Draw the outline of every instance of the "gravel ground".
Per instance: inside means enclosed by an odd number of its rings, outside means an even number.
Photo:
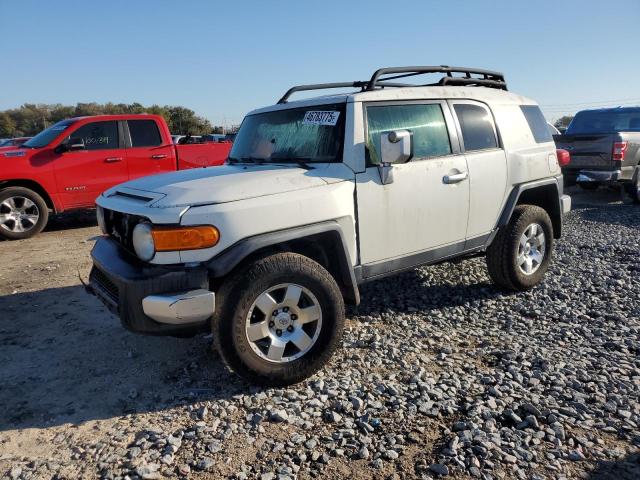
[[[76,271],[87,272],[90,240],[98,231],[87,218],[54,221],[54,230],[26,242],[0,242],[0,412],[0,474],[8,478],[261,478],[472,478],[539,479],[548,478],[639,479],[640,471],[640,207],[623,202],[612,192],[574,196],[575,209],[566,219],[565,233],[544,284],[527,293],[504,295],[489,283],[483,258],[425,268],[363,286],[361,307],[349,312],[343,346],[328,368],[302,384],[286,389],[262,390],[243,383],[224,369],[205,335],[190,339],[140,337],[126,332],[79,285]]]

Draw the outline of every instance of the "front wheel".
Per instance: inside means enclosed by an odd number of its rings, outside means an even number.
[[[313,374],[327,362],[340,343],[344,322],[344,304],[340,289],[331,275],[318,263],[302,255],[291,253],[278,253],[256,261],[229,278],[216,295],[217,310],[212,325],[216,346],[227,366],[250,382],[268,386],[282,386],[296,383]]]
[[[553,229],[551,221],[546,211],[538,206],[528,205],[520,205],[515,208],[512,216],[508,224],[501,227],[489,248],[486,257],[489,275],[496,285],[508,290],[521,291],[529,289],[541,282],[549,266],[553,245]]]
[[[43,198],[37,193],[29,189],[22,187],[10,187],[0,191],[0,237],[10,240],[14,240],[30,238],[43,230],[47,223],[48,219],[48,208]]]

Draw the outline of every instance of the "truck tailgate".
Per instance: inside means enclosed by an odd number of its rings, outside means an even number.
[[[612,151],[615,135],[611,134],[578,134],[574,135],[565,135],[555,136],[557,148],[569,150],[571,157],[571,161],[568,168],[573,169],[581,168],[608,169],[613,168]]]
[[[193,144],[175,145],[176,149],[178,170],[193,168],[200,168],[210,166],[222,165],[227,158],[233,143],[204,143],[202,144]]]

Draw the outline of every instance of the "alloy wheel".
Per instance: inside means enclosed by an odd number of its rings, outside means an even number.
[[[35,227],[40,218],[40,212],[37,205],[33,201],[26,197],[22,196],[14,196],[5,199],[0,205],[0,227],[12,233],[18,233],[27,232]]]
[[[516,262],[521,272],[527,275],[531,275],[539,269],[544,259],[546,250],[546,240],[543,228],[537,223],[533,223],[528,226],[522,234],[519,242]]]

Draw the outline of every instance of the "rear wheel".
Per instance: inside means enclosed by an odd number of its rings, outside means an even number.
[[[47,223],[48,219],[48,208],[43,198],[35,192],[29,189],[22,187],[10,187],[0,191],[0,237],[12,240],[24,239],[32,237],[43,230]]]
[[[635,175],[633,180],[625,186],[627,193],[634,203],[640,204],[640,170]]]
[[[530,205],[521,205],[516,207],[508,224],[501,227],[493,242],[487,250],[487,264],[490,277],[498,286],[510,290],[521,291],[529,289],[538,284],[543,278],[549,266],[553,244],[553,228],[549,216],[545,210],[539,207]]]
[[[234,371],[251,382],[271,386],[282,386],[298,382],[318,371],[329,359],[339,344],[344,323],[344,304],[340,290],[334,279],[321,265],[302,255],[290,253],[279,253],[258,260],[229,278],[216,295],[217,310],[212,327],[217,347],[225,363]]]
[[[594,182],[591,182],[587,183],[581,183],[577,184],[584,190],[589,191],[594,191],[598,189],[599,185],[599,183]]]

